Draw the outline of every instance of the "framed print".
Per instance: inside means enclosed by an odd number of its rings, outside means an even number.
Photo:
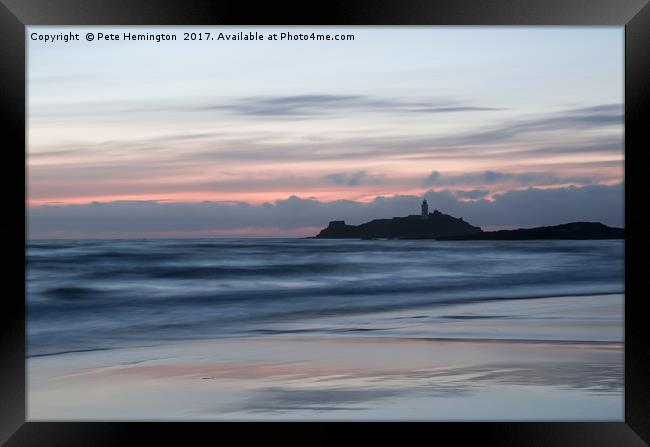
[[[11,192],[2,219],[6,237],[8,291],[3,312],[2,440],[11,445],[107,445],[221,436],[227,422],[386,422],[358,427],[393,431],[406,421],[455,441],[481,440],[498,445],[648,445],[647,327],[642,310],[640,155],[646,145],[649,9],[647,2],[485,2],[327,3],[315,13],[281,9],[249,9],[230,2],[94,2],[2,2],[2,103],[6,127],[6,190]],[[263,423],[264,430],[291,426]]]

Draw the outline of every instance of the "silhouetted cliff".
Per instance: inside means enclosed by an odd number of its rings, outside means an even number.
[[[576,240],[617,239],[624,239],[624,228],[609,227],[601,223],[595,222],[575,222],[561,225],[539,227],[524,229],[494,231],[477,234],[460,235],[441,237],[437,239],[442,240],[524,240],[547,239]]]
[[[453,236],[480,233],[482,230],[478,227],[473,226],[463,220],[436,211],[428,214],[426,219],[419,215],[412,215],[405,217],[394,217],[390,219],[378,219],[358,225],[348,225],[343,221],[331,221],[328,226],[319,233],[315,238],[388,238],[411,239],[433,239],[444,236]]]

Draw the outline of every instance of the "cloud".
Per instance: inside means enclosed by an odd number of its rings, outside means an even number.
[[[512,125],[510,129],[514,131],[544,131],[562,129],[588,128],[615,125],[622,126],[624,119],[622,104],[608,104],[597,106],[567,110],[554,116],[546,116],[541,118],[528,120]]]
[[[287,117],[296,118],[301,117],[306,118],[337,113],[347,115],[352,111],[410,113],[441,113],[503,110],[502,108],[465,105],[446,101],[442,102],[433,100],[427,101],[398,100],[394,99],[361,95],[309,94],[302,95],[239,98],[226,103],[207,106],[197,106],[196,110],[202,111],[209,110],[217,110],[231,112],[246,116]]]
[[[145,201],[123,201],[60,206],[45,205],[28,208],[28,229],[30,238],[65,237],[77,237],[90,234],[100,237],[107,234],[145,235],[149,233],[165,231],[180,235],[186,232],[220,229],[231,230],[256,228],[267,229],[269,234],[278,234],[278,229],[287,231],[304,228],[322,228],[331,220],[342,220],[356,224],[372,219],[417,214],[423,196],[399,195],[391,197],[379,197],[368,203],[345,200],[326,202],[294,196],[271,203],[253,205],[243,202],[204,202],[196,203]],[[431,208],[459,217],[478,226],[526,226],[549,225],[577,221],[599,221],[609,225],[622,226],[624,221],[624,185],[619,184],[547,189],[531,188],[511,191],[495,196],[493,201],[482,199],[471,201],[460,200],[455,193],[448,191],[429,191],[424,194]]]
[[[523,151],[521,152],[527,155],[531,155],[540,154],[545,155],[568,154],[599,153],[615,153],[622,154],[623,150],[623,135],[621,131],[620,135],[595,137],[593,141],[580,143],[559,143],[556,145],[549,145]],[[509,155],[515,155],[512,151]]]
[[[356,186],[362,183],[368,183],[375,184],[380,183],[384,177],[384,175],[370,175],[365,171],[361,170],[353,173],[334,173],[324,176],[324,179],[332,183],[341,185],[352,186]]]
[[[467,106],[445,107],[429,107],[421,106],[423,107],[407,109],[412,112],[431,113],[439,113],[460,112],[483,111],[496,111],[505,110],[504,108],[488,107],[475,107]]]
[[[336,184],[343,184],[349,186],[354,186],[358,185],[363,178],[367,176],[366,171],[359,171],[351,174],[339,173],[335,173],[325,176],[325,180],[326,179]]]
[[[265,116],[296,116],[315,115],[343,107],[347,108],[354,105],[359,105],[359,101],[363,97],[352,95],[327,95],[310,94],[306,95],[296,95],[292,96],[244,98],[227,104],[211,106],[207,107],[208,110],[222,110],[234,112],[242,115]]]
[[[563,155],[593,153],[619,155],[623,154],[623,114],[621,105],[603,105],[579,109],[563,110],[534,117],[508,120],[497,126],[488,127],[441,135],[430,134],[416,135],[400,133],[358,136],[351,135],[323,138],[308,142],[283,140],[274,145],[270,140],[261,141],[224,156],[237,158],[271,157],[275,154],[295,159],[359,159],[398,154],[402,157],[443,158],[456,159],[484,157],[493,161],[542,157],[548,155]],[[204,152],[202,156],[211,157],[210,152]],[[213,157],[219,157],[217,152]]]
[[[350,113],[364,112],[399,113],[443,113],[506,110],[500,107],[487,107],[479,105],[466,104],[459,100],[415,100],[363,95],[349,95],[306,93],[306,94],[282,96],[257,96],[228,98],[220,97],[208,99],[200,98],[193,98],[182,101],[174,99],[162,99],[143,101],[122,100],[102,101],[80,101],[68,103],[46,103],[33,105],[28,112],[31,120],[43,119],[50,124],[67,121],[71,119],[98,120],[104,122],[121,121],[124,116],[141,119],[173,114],[177,120],[197,120],[197,113],[213,121],[214,115],[209,112],[223,112],[239,118],[287,118],[291,119],[329,117],[338,113],[349,119]]]
[[[457,197],[467,199],[477,199],[484,198],[490,193],[488,190],[476,189],[475,190],[463,191],[462,190],[454,191],[454,195]]]
[[[458,174],[460,175],[442,175],[439,171],[434,171],[424,180],[424,184],[430,186],[474,185],[491,185],[505,183],[517,185],[525,185],[536,186],[553,185],[573,183],[584,185],[589,184],[593,184],[598,176],[562,176],[549,172],[533,172],[509,173],[487,170],[481,172]]]
[[[412,190],[424,186],[454,189],[489,189],[493,192],[528,186],[588,185],[623,180],[623,127],[610,125],[622,117],[622,105],[604,104],[598,106],[564,110],[533,116],[502,119],[487,127],[466,126],[454,131],[453,127],[423,128],[421,134],[397,125],[374,129],[337,129],[331,122],[303,128],[299,126],[214,126],[214,114],[207,113],[211,121],[208,126],[203,122],[176,130],[174,126],[149,132],[115,133],[112,126],[102,140],[90,135],[67,139],[31,138],[27,157],[29,198],[32,202],[57,201],[79,202],[91,198],[155,198],[163,196],[186,200],[192,197],[248,199],[257,189],[265,199],[284,197],[293,191],[325,197],[342,196],[343,186],[364,189],[365,196]],[[319,106],[333,110],[345,103],[347,116],[355,116],[355,107],[392,107],[413,110],[413,103],[405,100],[387,100],[361,95],[299,95],[264,98],[266,106],[316,110]],[[417,107],[457,107],[422,100]],[[478,172],[461,174],[454,173],[466,166]],[[437,167],[441,171],[425,180],[426,172]],[[524,172],[512,174],[501,170]]]
[[[485,158],[493,163],[503,160],[540,158],[548,155],[597,154],[604,156],[623,156],[623,118],[621,105],[602,105],[580,109],[563,110],[539,116],[515,120],[507,120],[498,125],[457,132],[415,134],[396,130],[358,133],[352,132],[331,132],[303,133],[286,129],[281,131],[259,130],[206,132],[203,125],[195,132],[168,132],[143,138],[113,137],[109,140],[68,142],[47,147],[30,146],[27,160],[51,164],[63,159],[68,167],[72,159],[85,160],[103,156],[105,163],[130,167],[134,157],[141,159],[140,165],[146,167],[168,160],[175,163],[195,164],[193,169],[199,168],[205,161],[272,161],[363,160],[381,156],[406,159],[446,159],[455,160]],[[416,107],[405,101],[390,101],[368,98],[358,95],[302,95],[300,96],[268,98],[260,104],[281,114],[312,114],[344,112],[345,116],[350,116],[358,111],[355,107],[411,113],[417,110],[434,110],[425,101]],[[432,107],[437,110],[452,109],[479,109],[475,107],[456,107],[440,104]],[[257,100],[247,100],[259,105]],[[210,117],[211,127],[215,121]]]
[[[549,113],[539,116],[512,120],[497,126],[476,131],[471,131],[442,137],[436,140],[439,145],[461,146],[466,145],[503,143],[542,133],[548,134],[560,131],[587,131],[595,129],[614,127],[620,127],[622,135],[624,117],[622,104],[608,104],[597,106],[566,110]]]

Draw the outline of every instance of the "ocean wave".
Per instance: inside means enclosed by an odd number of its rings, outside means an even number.
[[[240,240],[63,241],[30,241],[27,251],[27,291],[28,347],[31,354],[37,353],[118,346],[130,341],[139,343],[178,339],[224,336],[255,330],[248,326],[251,322],[295,321],[324,316],[351,314],[430,305],[487,300],[536,298],[550,296],[619,293],[624,291],[624,241],[533,241],[502,242],[488,241],[329,241],[290,239],[282,240]]]

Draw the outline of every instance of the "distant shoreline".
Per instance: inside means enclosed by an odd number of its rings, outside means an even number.
[[[622,228],[610,227],[598,222],[575,222],[566,224],[525,229],[503,230],[455,236],[442,237],[438,240],[616,240],[625,238],[625,230]]]
[[[330,222],[329,226],[313,238],[318,239],[407,240],[429,240],[452,241],[475,240],[610,240],[625,239],[625,228],[610,227],[599,222],[574,222],[558,225],[516,229],[512,230],[484,231],[477,227],[469,227],[478,230],[464,231],[464,227],[448,227],[441,228],[432,221],[433,226],[426,221],[420,221],[410,218],[395,218],[372,221],[358,226],[347,225],[342,221],[336,221]],[[454,223],[467,224],[461,219]],[[413,223],[421,223],[415,227]],[[403,222],[409,222],[408,226]]]
[[[289,237],[267,236],[257,236],[253,237],[245,236],[230,236],[226,237],[220,236],[203,236],[199,237],[133,237],[111,238],[39,238],[25,239],[26,244],[35,243],[66,241],[154,241],[177,240],[254,240],[258,239],[271,240],[327,240],[324,238],[320,238],[313,236],[295,236]],[[391,238],[343,238],[326,238],[330,240],[390,240],[394,241],[405,240],[437,240],[444,241],[453,239],[447,239],[431,237]],[[521,240],[622,240],[626,238],[622,237],[611,237],[613,238],[571,239],[564,238],[530,239],[518,239]],[[459,238],[454,240],[458,241],[471,240],[480,240],[478,239],[471,239]],[[481,239],[483,240],[508,241],[504,239]]]

